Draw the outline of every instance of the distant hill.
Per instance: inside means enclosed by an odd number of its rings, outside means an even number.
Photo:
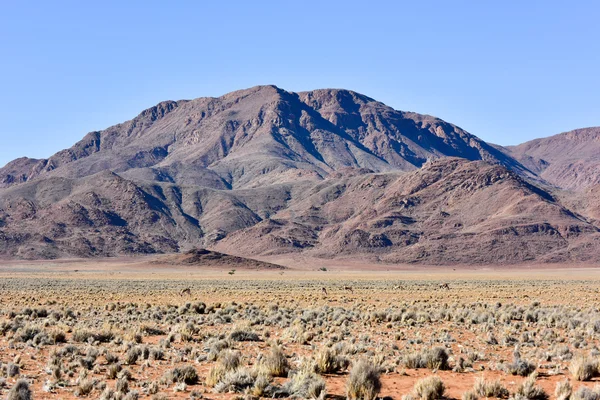
[[[591,128],[579,129],[546,138],[532,140],[517,146],[507,147],[507,154],[517,159],[535,173],[548,182],[564,189],[581,190],[600,184],[600,126]]]

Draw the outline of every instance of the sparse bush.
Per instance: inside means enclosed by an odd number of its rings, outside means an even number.
[[[569,371],[576,380],[581,381],[589,381],[594,377],[598,375],[598,364],[595,362],[585,357],[577,357],[572,360],[569,367]]]
[[[267,393],[267,388],[268,388],[270,384],[270,380],[264,375],[258,375],[254,382],[254,384],[250,392],[253,396],[258,397],[270,397],[268,391]]]
[[[226,371],[232,370],[236,368],[240,365],[241,360],[240,353],[236,351],[226,350],[219,354],[218,363],[223,366]]]
[[[107,371],[107,375],[109,379],[116,379],[118,375],[122,368],[120,364],[111,364],[110,366],[109,364]]]
[[[536,365],[525,360],[519,359],[515,359],[513,363],[506,365],[506,371],[512,375],[516,375],[526,377],[533,373],[537,369]]]
[[[433,400],[442,399],[445,391],[445,386],[440,378],[436,376],[430,376],[417,381],[413,389],[415,394],[419,399],[424,400]]]
[[[327,374],[336,373],[340,372],[348,368],[349,362],[346,358],[335,354],[330,348],[326,348],[318,352],[316,356],[316,372],[323,374]]]
[[[283,395],[287,397],[316,400],[324,400],[326,393],[326,385],[323,379],[311,369],[310,363],[306,363],[297,371],[293,372],[289,381],[284,384],[279,393],[275,393],[276,396]]]
[[[10,390],[7,397],[7,400],[28,400],[32,399],[32,393],[29,387],[29,383],[25,380],[21,379],[16,382]]]
[[[476,380],[473,391],[479,396],[484,397],[508,398],[510,393],[502,384],[499,380],[495,381],[486,381],[482,375]]]
[[[448,363],[449,356],[445,348],[437,347],[432,349],[425,349],[420,352],[411,354],[405,357],[404,362],[405,367],[413,369],[422,368],[445,370],[451,369]]]
[[[227,372],[214,387],[215,392],[220,393],[242,393],[244,390],[253,386],[255,381],[255,376],[246,368],[241,367]]]
[[[92,392],[93,388],[93,382],[88,379],[84,379],[79,382],[79,383],[77,387],[74,392],[75,396],[79,397],[88,395]]]
[[[10,378],[20,375],[20,369],[19,365],[12,363],[8,363],[6,367],[6,374],[8,378]]]
[[[174,380],[181,383],[182,382],[189,385],[194,385],[198,383],[199,377],[196,370],[193,366],[189,365],[189,366],[182,367],[173,369]]]
[[[121,379],[117,379],[116,384],[116,391],[119,393],[125,394],[129,392],[129,384],[127,379],[119,378]]]
[[[461,397],[462,400],[478,400],[479,398],[477,394],[473,391],[468,391],[464,393],[463,394]]]
[[[139,393],[136,391],[129,391],[123,398],[123,400],[138,400],[139,398]]]
[[[522,383],[517,389],[516,393],[526,399],[531,400],[547,400],[549,396],[541,387],[536,385],[537,374],[534,373],[525,379]]]
[[[106,388],[105,388],[100,397],[100,400],[112,400],[115,398],[115,394],[114,390],[108,387]]]
[[[262,372],[266,373],[271,376],[278,377],[286,377],[290,369],[289,363],[286,357],[281,348],[277,347],[273,347],[268,355],[261,359],[259,367]]]
[[[380,392],[381,388],[380,373],[378,369],[364,360],[360,360],[352,369],[346,385],[347,397],[351,400],[374,400]]]
[[[557,383],[555,391],[555,396],[557,400],[569,400],[571,397],[573,390],[572,386],[568,380],[564,380],[566,381],[557,382]]]
[[[92,332],[88,330],[84,329],[78,329],[73,332],[72,337],[73,341],[78,342],[86,342],[91,338],[94,336]]]
[[[104,355],[105,358],[107,363],[109,364],[113,364],[118,363],[119,359],[120,358],[116,355],[109,352],[106,352]]]
[[[258,341],[260,340],[258,335],[254,332],[247,330],[239,328],[238,328],[231,332],[229,336],[230,340],[231,340],[239,342],[248,341]]]
[[[210,369],[208,374],[206,378],[206,384],[210,387],[215,387],[221,380],[227,372],[235,370],[239,367],[240,363],[240,357],[239,353],[234,351],[229,350],[225,350],[220,353],[218,359],[217,364]]]
[[[592,390],[584,386],[580,386],[578,390],[571,396],[571,400],[600,400],[600,387],[596,386]]]
[[[131,347],[127,352],[125,358],[125,363],[129,365],[134,365],[137,361],[141,353],[139,348],[137,347]]]

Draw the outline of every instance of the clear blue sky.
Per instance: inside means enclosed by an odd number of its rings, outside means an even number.
[[[260,84],[272,84],[293,91],[330,87],[354,89],[398,109],[431,114],[458,125],[487,141],[510,145],[580,127],[600,125],[600,3],[596,1],[326,1],[95,1],[0,1],[0,165],[20,156],[46,157],[63,148],[69,147],[91,130],[100,130],[133,117],[161,100],[214,96]]]

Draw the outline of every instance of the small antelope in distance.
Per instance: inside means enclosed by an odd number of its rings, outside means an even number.
[[[191,295],[191,290],[188,286],[188,288],[182,289],[180,293],[181,296],[184,296],[186,293],[188,296]]]
[[[352,293],[353,293],[353,288],[350,286],[344,286],[344,290],[349,291]]]
[[[325,287],[323,287],[322,290],[323,293],[326,297],[328,295],[327,291]]]
[[[444,284],[440,284],[439,287],[440,289],[444,289],[449,290],[450,288],[448,284],[449,283],[442,283]]]

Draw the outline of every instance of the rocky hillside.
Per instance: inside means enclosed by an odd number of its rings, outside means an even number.
[[[272,86],[261,86],[213,98],[164,102],[145,111],[132,120],[88,135],[72,147],[44,160],[20,158],[0,169],[0,256],[15,258],[41,258],[111,256],[128,254],[181,253],[200,247],[242,256],[264,256],[294,252],[323,258],[360,257],[378,262],[444,264],[598,261],[598,239],[596,193],[593,189],[576,198],[550,186],[559,184],[545,172],[558,160],[541,151],[544,146],[505,148],[488,144],[456,126],[431,116],[395,110],[364,95],[344,90],[319,90],[294,94]]]
[[[579,129],[549,137],[530,141],[517,146],[507,147],[507,155],[514,157],[546,181],[563,189],[582,191],[600,183],[600,127]]]
[[[299,179],[320,180],[341,169],[366,169],[376,172],[397,170],[408,171],[418,168],[429,159],[450,156],[512,164],[514,160],[462,129],[434,117],[397,111],[363,95],[348,90],[319,90],[301,93],[291,93],[272,86],[262,86],[227,94],[219,98],[201,98],[190,101],[168,101],[144,111],[134,119],[99,132],[91,132],[71,148],[62,151],[45,160],[19,159],[0,170],[0,181],[5,187],[40,178],[60,177],[80,178],[109,170],[129,179],[164,182],[222,189],[254,187],[286,182],[294,182]]]

